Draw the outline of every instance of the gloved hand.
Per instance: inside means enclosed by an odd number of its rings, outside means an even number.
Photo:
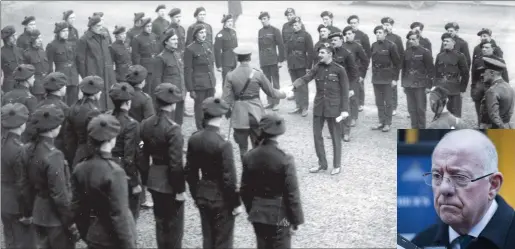
[[[226,119],[230,119],[232,114],[232,109],[229,109],[225,115]]]

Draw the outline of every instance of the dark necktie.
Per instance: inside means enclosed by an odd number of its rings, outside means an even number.
[[[471,243],[474,238],[473,236],[467,235],[463,235],[459,237],[458,237],[455,241],[460,244],[460,249],[466,249],[469,244]]]

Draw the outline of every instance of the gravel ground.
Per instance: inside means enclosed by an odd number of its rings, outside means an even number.
[[[312,113],[305,118],[286,114],[295,106],[293,102],[283,101],[278,112],[286,118],[288,132],[280,138],[280,146],[295,157],[306,222],[294,237],[292,248],[395,248],[396,216],[396,178],[395,174],[396,150],[396,132],[383,133],[372,131],[368,128],[377,122],[377,113],[373,98],[373,90],[367,78],[365,107],[358,121],[358,126],[351,131],[351,143],[343,143],[342,174],[335,176],[327,174],[309,174],[307,169],[318,164],[314,150],[312,130]],[[256,36],[261,23],[256,19],[259,11],[266,10],[270,12],[273,25],[280,28],[285,20],[283,14],[285,8],[294,7],[303,19],[309,32],[317,39],[316,28],[320,22],[319,13],[327,8],[336,14],[335,24],[340,27],[344,25],[347,16],[356,13],[362,17],[362,27],[374,41],[372,30],[381,17],[389,15],[395,18],[397,32],[403,37],[407,31],[406,26],[418,19],[426,24],[426,34],[436,47],[440,45],[439,38],[444,24],[451,15],[463,26],[463,37],[475,46],[477,38],[475,34],[485,23],[493,27],[495,37],[508,55],[513,48],[508,48],[508,42],[513,42],[513,36],[509,36],[509,22],[514,19],[512,9],[499,7],[482,7],[472,6],[464,7],[460,5],[440,5],[428,10],[415,11],[400,6],[354,5],[348,6],[333,2],[256,2],[243,2],[244,14],[239,18],[237,30],[240,44],[253,47],[255,55],[257,51]],[[131,27],[133,13],[143,11],[149,16],[155,17],[153,11],[159,2],[72,2],[22,2],[10,6],[8,10],[2,9],[2,25],[14,24],[20,33],[22,16],[36,15],[38,28],[43,32],[45,44],[53,38],[53,23],[61,20],[61,12],[73,8],[77,14],[77,26],[80,33],[84,32],[88,16],[95,11],[103,11],[106,16],[106,24],[111,32],[115,24]],[[212,24],[215,32],[221,29],[220,17],[227,11],[227,2],[174,2],[173,6],[183,9],[183,26],[187,26],[194,21],[192,13],[197,6],[203,5],[208,11],[207,21]],[[198,212],[189,197],[185,207],[185,230],[183,248],[199,248],[203,245]],[[138,224],[138,247],[143,248],[156,248],[153,214],[150,210],[144,210]],[[246,214],[241,214],[236,220],[234,248],[251,248],[256,246],[252,227],[246,219]],[[409,127],[404,94],[399,90],[399,114],[393,119],[393,128]],[[470,96],[464,100],[464,120],[471,125],[476,121]],[[184,133],[186,140],[194,130],[193,118],[185,118]],[[282,86],[291,83],[286,69],[282,67],[280,71]],[[326,140],[326,150],[330,166],[332,161],[332,148],[330,140]],[[217,95],[221,94],[221,76],[217,74],[218,80]],[[241,174],[241,163],[236,155],[237,174]],[[315,92],[314,85],[310,83],[310,97],[312,100]],[[187,98],[186,105],[190,111],[193,107],[193,101]],[[228,122],[223,124],[222,132],[227,133]],[[436,22],[435,14],[444,20]],[[507,18],[497,20],[500,15]],[[167,7],[171,8],[173,4],[167,3]],[[509,66],[512,59],[507,58]],[[256,59],[254,66],[259,66]],[[326,127],[323,133],[328,134]]]

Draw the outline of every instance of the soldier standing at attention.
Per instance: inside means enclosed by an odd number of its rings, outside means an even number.
[[[22,189],[22,197],[24,204],[22,208],[23,217],[32,217],[32,223],[36,231],[38,248],[68,248],[73,249],[78,239],[77,229],[73,221],[74,216],[71,205],[72,197],[72,191],[70,183],[70,172],[63,153],[54,146],[54,139],[60,133],[61,125],[65,118],[61,109],[54,105],[46,105],[38,108],[31,116],[27,129],[31,135],[30,142],[25,145],[24,152],[19,158],[23,173],[20,179],[20,185]]]
[[[22,223],[20,220],[22,216],[20,211],[23,204],[20,201],[19,194],[21,190],[17,184],[22,175],[22,168],[17,163],[19,157],[22,153],[23,147],[21,140],[21,135],[25,130],[27,121],[29,117],[28,109],[22,104],[18,103],[4,105],[1,109],[2,140],[1,153],[1,196],[1,217],[6,248],[36,248],[35,237],[35,231],[31,225]]]
[[[431,123],[427,127],[427,129],[464,129],[468,128],[459,118],[455,116],[447,110],[447,100],[448,92],[445,88],[438,86],[431,88],[429,95],[430,106],[435,115]]]
[[[295,10],[292,8],[287,8],[284,14],[286,16],[287,22],[283,25],[281,33],[282,33],[283,44],[286,46],[291,37],[295,30],[294,30],[293,26],[294,22],[293,21],[296,17]],[[305,31],[305,28],[303,24],[301,24],[301,29]]]
[[[89,144],[91,144],[91,150],[88,157],[77,165],[73,172],[72,179],[74,188],[73,195],[73,209],[78,229],[82,239],[86,242],[89,249],[129,249],[136,248],[136,230],[135,223],[129,209],[127,198],[129,191],[126,184],[126,175],[123,169],[116,161],[111,152],[116,146],[117,136],[120,132],[121,125],[112,115],[102,114],[91,120],[87,128]]]
[[[181,59],[183,56],[184,52],[186,45],[185,46],[186,40],[186,33],[184,28],[181,24],[181,20],[182,16],[181,13],[181,9],[177,8],[173,8],[168,14],[170,18],[171,22],[169,27],[167,28],[170,29],[174,29],[175,34],[178,36],[178,50],[179,50],[181,54]]]
[[[448,97],[449,99],[447,105],[448,110],[456,117],[461,117],[462,107],[462,95],[466,90],[469,78],[469,72],[465,55],[453,48],[456,45],[455,40],[450,33],[445,33],[441,36],[443,47],[444,47],[443,51],[438,54],[435,61],[435,80],[434,85],[444,87],[449,92]]]
[[[127,37],[126,28],[123,26],[115,26],[113,33],[115,36],[115,42],[109,46],[110,53],[115,66],[116,82],[124,82],[128,73],[129,67],[132,65],[130,48],[125,45],[126,37]]]
[[[372,57],[371,50],[370,41],[368,35],[362,31],[358,29],[359,23],[359,17],[356,15],[352,15],[347,19],[347,23],[351,26],[355,33],[354,41],[362,45],[365,52],[367,56],[369,61],[371,60],[371,55]],[[357,94],[359,98],[359,111],[362,111],[364,106],[364,99],[365,95],[364,88],[365,90],[364,84],[364,80],[360,80],[360,90],[359,94]],[[367,67],[368,69],[368,64]],[[363,79],[365,78],[364,76]]]
[[[216,35],[214,45],[215,63],[217,70],[222,73],[222,82],[225,82],[225,78],[228,72],[232,71],[236,66],[236,55],[232,50],[238,46],[238,41],[236,32],[233,27],[234,21],[231,14],[222,16],[223,29]]]
[[[5,93],[2,99],[2,106],[8,103],[20,103],[24,105],[28,108],[30,115],[35,110],[37,103],[37,99],[32,95],[30,90],[34,85],[35,78],[34,75],[35,70],[34,66],[26,64],[21,64],[14,70],[13,75],[15,82],[16,80],[15,87],[12,91]]]
[[[393,100],[392,93],[398,82],[399,78],[399,72],[401,64],[397,46],[392,42],[386,39],[386,32],[384,27],[380,25],[374,28],[374,33],[378,40],[372,44],[372,83],[374,88],[375,100],[378,111],[379,123],[377,126],[372,127],[373,130],[381,130],[384,132],[388,132],[391,126],[393,110]]]
[[[73,10],[69,10],[64,12],[63,13],[63,21],[67,23],[68,25],[68,36],[67,40],[71,43],[74,49],[79,38],[80,37],[77,29],[73,26],[75,22],[76,18],[76,16]]]
[[[13,73],[16,68],[21,64],[23,64],[23,51],[16,44],[16,32],[14,26],[9,25],[5,27],[1,30],[1,37],[3,41],[4,45],[1,49],[1,67],[3,74],[2,92],[7,93],[13,89],[15,85],[15,81],[13,77]]]
[[[134,13],[134,23],[133,27],[128,30],[127,35],[125,42],[125,43],[127,47],[130,47],[132,43],[132,40],[141,33],[144,28],[143,23],[143,19],[145,15],[143,12],[137,12],[139,13]]]
[[[398,35],[393,33],[393,29],[394,21],[391,17],[385,17],[381,19],[381,22],[385,30],[386,34],[386,39],[392,42],[396,45],[397,51],[399,55],[399,58],[404,58],[404,46],[402,40],[402,38]],[[397,83],[396,85],[392,85],[393,89],[392,93],[393,99],[392,108],[392,115],[394,116],[396,115],[396,111],[398,104],[398,90]]]
[[[143,155],[142,162],[145,166],[150,165],[148,177],[147,186],[152,196],[154,206],[153,210],[156,224],[156,237],[158,248],[182,248],[182,242],[184,227],[184,205],[185,179],[183,167],[183,138],[180,126],[174,122],[171,116],[177,102],[181,101],[182,97],[179,89],[171,83],[162,83],[156,87],[155,92],[157,113],[149,118],[145,119],[141,125],[141,138],[144,143],[143,148]],[[151,156],[152,164],[148,164]]]
[[[233,235],[236,210],[241,204],[240,198],[236,188],[237,178],[232,146],[220,133],[220,126],[222,118],[229,110],[230,106],[224,101],[218,98],[211,97],[203,101],[204,121],[204,129],[193,134],[188,141],[187,160],[185,168],[185,172],[191,194],[200,213],[202,224],[203,244],[203,248],[233,248]],[[202,176],[199,180],[199,171],[201,171]],[[207,165],[206,162],[213,162]]]
[[[205,22],[206,12],[205,8],[203,7],[199,7],[195,10],[194,15],[195,19],[196,17],[196,22],[188,27],[186,39],[186,46],[188,46],[196,40],[195,30],[198,25],[203,25],[206,31],[206,38],[205,40],[207,44],[208,44],[210,48],[213,46],[213,33],[212,26],[209,24]]]
[[[156,57],[154,69],[155,71],[155,84],[156,86],[162,83],[173,83],[180,91],[184,99],[176,104],[173,120],[180,125],[182,125],[185,105],[185,98],[187,93],[184,78],[184,63],[183,63],[181,51],[178,50],[179,39],[174,29],[170,29],[162,35],[162,43],[164,50]]]
[[[114,105],[114,110],[107,111],[107,113],[115,117],[118,121],[120,125],[120,129],[114,146],[111,151],[112,155],[112,160],[116,162],[125,172],[128,178],[127,182],[128,190],[129,207],[136,222],[139,217],[140,205],[141,182],[137,166],[137,159],[140,140],[140,130],[139,123],[134,119],[129,116],[128,112],[131,106],[131,101],[134,95],[134,88],[129,84],[124,82],[122,83],[117,83],[111,88],[109,93]]]
[[[230,72],[227,76],[223,91],[223,98],[232,108],[225,114],[227,119],[231,119],[230,121],[234,130],[233,136],[235,141],[239,147],[241,158],[248,151],[248,140],[250,135],[252,147],[256,147],[259,134],[258,123],[261,118],[265,113],[259,95],[261,89],[269,96],[273,98],[279,98],[283,99],[287,96],[285,93],[272,87],[270,82],[262,72],[250,67],[251,55],[251,50],[239,47],[234,50],[237,55],[237,59],[240,64],[237,68]]]
[[[16,45],[23,51],[30,47],[30,32],[36,29],[36,20],[34,16],[27,16],[29,17],[25,17],[21,24],[24,26],[24,33],[23,33],[18,37]]]
[[[155,87],[153,80],[154,80],[153,72],[154,60],[155,56],[159,54],[160,50],[156,34],[152,33],[152,27],[151,18],[144,18],[142,25],[144,27],[141,33],[135,37],[132,41],[132,61],[133,65],[141,65],[147,69],[146,88],[142,90],[148,94],[152,95],[153,91]]]
[[[280,89],[280,83],[279,68],[281,68],[285,59],[284,50],[284,46],[280,30],[270,24],[270,16],[268,12],[261,12],[258,17],[263,26],[258,32],[258,44],[260,68],[267,78],[273,85],[275,89]],[[271,109],[275,111],[279,109],[279,104],[280,100],[269,97],[267,97],[268,103],[265,107],[265,109]]]
[[[30,46],[24,51],[23,56],[24,60],[24,64],[30,64],[35,67],[35,76],[34,87],[32,87],[31,91],[38,101],[41,101],[44,97],[45,91],[42,80],[46,75],[48,73],[49,65],[46,53],[43,49],[43,43],[41,34],[39,30],[36,29],[30,32],[29,31],[30,37]]]
[[[426,125],[426,114],[427,104],[426,89],[428,89],[432,86],[434,74],[433,58],[430,50],[423,47],[420,42],[421,40],[420,34],[416,31],[410,31],[406,37],[409,43],[402,59],[401,57],[402,69],[402,86],[405,90],[407,102],[407,106],[411,121],[411,129],[425,129]]]
[[[213,97],[215,93],[216,79],[214,73],[214,56],[211,45],[207,40],[207,28],[202,24],[198,24],[192,32],[192,34],[195,40],[187,46],[184,56],[184,62],[185,82],[186,88],[194,102],[195,121],[197,129],[198,130],[202,129],[202,122],[203,118],[202,105],[203,100],[209,97]]]
[[[304,218],[294,159],[292,155],[279,148],[277,138],[286,132],[285,120],[274,113],[263,116],[259,124],[261,141],[258,147],[246,154],[242,162],[243,167],[240,191],[240,195],[248,214],[248,219],[253,225],[256,236],[258,249],[273,248],[283,249],[291,248],[291,237],[298,229],[299,225],[304,224]]]
[[[322,19],[323,25],[329,29],[330,33],[335,33],[340,32],[342,31],[338,28],[334,26],[333,19],[334,17],[332,12],[328,11],[323,11],[320,16]]]
[[[500,60],[493,58],[483,57],[484,65],[485,68],[482,74],[483,81],[487,88],[485,95],[481,102],[480,112],[482,117],[482,123],[486,124],[486,128],[493,129],[511,129],[510,121],[514,111],[515,101],[515,91],[508,83],[503,80],[502,76],[502,72],[506,69],[506,65]]]
[[[432,45],[429,39],[423,36],[422,35],[424,27],[424,24],[423,24],[419,22],[413,22],[410,26],[411,31],[416,32],[418,32],[420,37],[419,42],[420,46],[430,51],[432,56]],[[408,39],[406,42],[406,49],[410,46],[410,42]]]
[[[156,34],[156,39],[159,41],[163,40],[162,39],[162,34],[166,31],[170,24],[170,22],[169,21],[165,19],[166,13],[166,6],[162,4],[158,5],[155,11],[156,12],[158,16],[152,23],[152,33]]]
[[[314,58],[313,43],[311,35],[302,29],[302,25],[300,17],[295,17],[291,22],[294,30],[286,44],[286,54],[288,66],[288,69],[292,82],[305,75],[312,66]],[[303,85],[294,92],[295,96],[296,108],[289,113],[292,114],[299,114],[303,117],[307,116],[309,104],[309,90],[307,85]]]
[[[333,60],[334,48],[330,46],[323,46],[319,49],[318,54],[320,61],[309,73],[293,82],[295,88],[303,85],[307,85],[311,80],[315,79],[317,92],[314,100],[313,119],[313,133],[316,153],[319,161],[318,166],[308,170],[312,173],[327,170],[328,165],[325,153],[324,144],[322,133],[324,123],[327,122],[333,145],[333,155],[334,155],[332,175],[340,173],[341,167],[341,126],[337,118],[346,119],[349,115],[349,82],[346,71],[341,65]]]
[[[453,49],[463,54],[466,60],[468,70],[471,66],[471,60],[468,43],[465,40],[458,36],[458,33],[460,28],[458,23],[454,22],[449,22],[444,27],[447,32],[454,41],[455,44]],[[447,49],[443,42],[442,41],[440,52],[445,52],[443,51]]]
[[[477,58],[482,56],[482,52],[483,46],[486,43],[490,43],[493,49],[493,54],[497,57],[502,58],[503,56],[503,52],[502,50],[492,38],[492,32],[490,29],[484,28],[477,33],[478,34],[476,35],[480,37],[481,41],[475,48],[474,46],[472,61],[473,61]]]
[[[79,82],[79,78],[76,61],[76,47],[72,42],[68,41],[69,33],[68,24],[64,22],[55,23],[55,28],[54,30],[55,36],[54,40],[47,45],[46,50],[49,65],[48,74],[54,71],[54,64],[55,66],[55,72],[60,72],[66,75],[68,80],[67,85],[65,99],[66,103],[70,106],[76,103],[78,99],[78,95],[79,91],[78,86]]]

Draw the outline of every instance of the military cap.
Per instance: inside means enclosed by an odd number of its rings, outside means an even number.
[[[61,125],[65,118],[64,114],[61,108],[60,108],[54,104],[50,104],[48,105],[44,105],[38,108],[32,113],[30,121],[28,125],[30,128],[27,130],[35,131],[36,133],[40,133],[49,131]]]
[[[1,123],[3,128],[8,129],[12,129],[20,127],[22,125],[27,122],[29,116],[29,112],[27,107],[24,105],[20,103],[9,103],[7,104],[1,108]]]
[[[394,20],[390,17],[383,17],[381,20],[381,24],[390,23],[388,24],[394,25]]]
[[[422,30],[424,29],[424,24],[420,22],[414,22],[410,25],[410,29],[414,29],[415,27],[419,27],[421,31]]]
[[[74,11],[72,10],[68,10],[64,12],[63,13],[63,20],[66,21],[70,15],[74,13]]]
[[[228,21],[228,20],[233,18],[234,17],[230,14],[224,15],[226,14],[224,14],[221,20],[221,23],[224,23]]]
[[[374,34],[379,30],[383,30],[384,32],[384,27],[381,25],[379,25],[375,27],[373,31],[374,33]]]
[[[148,18],[143,18],[142,21],[142,27],[144,27],[148,24],[151,23],[152,19],[150,17]]]
[[[233,51],[235,54],[240,55],[251,55],[252,53],[251,49],[247,47],[239,46],[235,48],[234,47]]]
[[[347,23],[350,24],[351,20],[356,19],[358,19],[359,22],[359,17],[356,15],[352,15],[347,18]]]
[[[202,24],[196,24],[198,25],[194,26],[192,34],[193,37],[195,37],[198,32],[207,28]]]
[[[171,83],[161,83],[155,88],[154,93],[157,99],[168,104],[171,104],[176,103],[182,101],[182,95],[180,89],[176,86]]]
[[[148,74],[148,73],[147,69],[140,65],[133,65],[129,67],[127,76],[126,77],[126,81],[132,85],[134,85],[139,84],[145,80]]]
[[[202,11],[206,11],[204,7],[198,7],[194,12],[194,17],[197,17],[200,12]]]
[[[332,12],[328,11],[323,11],[320,16],[321,17],[323,18],[325,16],[330,16],[328,17],[332,18],[334,17]]]
[[[317,52],[321,51],[320,50],[320,49],[324,49],[333,54],[335,53],[335,51],[333,47],[332,48],[331,44],[327,43],[323,43],[320,47],[319,45]]]
[[[102,12],[95,12],[94,11],[93,16],[97,16],[102,17],[104,16],[104,13]]]
[[[266,17],[270,18],[270,14],[268,12],[264,11],[260,12],[260,13],[258,17],[259,21],[260,20],[264,17]]]
[[[28,79],[33,76],[35,72],[35,68],[33,65],[29,64],[22,64],[18,66],[13,73],[13,76],[15,80],[19,81],[23,81]]]
[[[181,13],[181,9],[179,8],[174,8],[167,14],[171,17],[175,17],[174,16]]]
[[[21,24],[25,26],[29,24],[31,22],[36,20],[34,16],[27,16],[29,17],[25,17]]]
[[[28,33],[29,37],[31,42],[34,42],[41,34],[41,32],[37,29],[35,29],[29,32]]]
[[[4,39],[5,39],[13,35],[16,31],[14,27],[15,26],[9,25],[7,26],[5,26],[1,31],[1,38]]]
[[[157,12],[161,9],[166,9],[166,6],[163,4],[159,4],[161,5],[158,5],[155,11],[156,12]]]
[[[134,88],[129,84],[125,82],[121,82],[113,85],[109,91],[109,95],[112,100],[125,101],[131,100],[134,94]]]
[[[209,97],[202,102],[202,106],[203,112],[215,117],[218,117],[223,115],[227,113],[230,108],[228,104],[222,99],[213,97]]]
[[[67,23],[63,21],[64,22],[59,22],[55,23],[54,33],[56,33],[56,34],[69,27],[68,23]]]
[[[101,17],[99,15],[95,15],[91,17],[89,17],[88,23],[88,27],[91,27],[101,22]]]
[[[447,38],[451,38],[454,42],[454,37],[452,37],[452,35],[448,33],[443,33],[441,37],[441,39],[442,41]]]
[[[265,114],[262,118],[259,123],[259,129],[263,132],[270,135],[280,135],[284,134],[286,130],[285,121],[282,117],[275,113],[268,113],[270,114]]]
[[[140,20],[145,16],[144,12],[137,12],[139,13],[134,13],[134,22],[136,22]]]
[[[331,39],[335,37],[339,37],[343,39],[343,33],[341,32],[334,32],[330,34],[329,34],[328,38]]]
[[[43,80],[43,86],[47,92],[53,92],[58,90],[67,85],[68,81],[68,80],[67,76],[63,73],[59,72],[52,72],[47,75]]]
[[[301,22],[302,21],[300,17],[296,16],[296,17],[292,19],[290,23],[292,24],[297,22]]]
[[[445,30],[448,30],[450,28],[454,28],[455,30],[459,30],[459,28],[460,28],[458,23],[454,22],[450,22],[448,23],[444,26]]]
[[[174,29],[172,28],[169,29],[164,32],[163,31],[162,41],[163,45],[165,45],[164,43],[173,36],[177,34],[176,33]]]
[[[437,86],[432,89],[431,90],[429,94],[429,99],[431,103],[437,102],[438,101],[447,99],[449,92],[448,90],[440,86]]]
[[[346,26],[343,30],[342,32],[344,36],[348,31],[353,31],[351,32],[355,33],[352,27],[350,26]]]
[[[79,85],[80,90],[85,94],[93,95],[99,92],[103,89],[104,84],[104,80],[101,77],[97,76],[88,76],[83,79],[82,80]]]
[[[482,59],[484,63],[485,69],[488,69],[496,71],[503,71],[505,68],[506,70],[506,65],[501,61],[495,58],[489,57],[483,57]]]
[[[329,28],[325,26],[326,25],[321,24],[317,27],[317,31],[319,32],[322,31],[320,30],[324,28],[327,29]]]
[[[112,32],[115,36],[116,35],[126,32],[126,28],[123,26],[115,26],[114,31]]]
[[[88,124],[87,128],[88,136],[93,139],[101,142],[108,141],[114,138],[119,134],[121,127],[120,123],[114,116],[107,114],[100,114],[92,119]]]
[[[286,16],[290,13],[291,13],[295,14],[295,10],[292,8],[287,8],[284,13],[285,17]]]
[[[477,36],[481,36],[483,34],[488,34],[490,36],[492,35],[492,31],[490,29],[486,28],[482,28],[477,34]]]
[[[413,31],[411,30],[407,33],[406,38],[407,39],[409,39],[410,36],[415,35],[419,35],[421,34],[417,31]]]

